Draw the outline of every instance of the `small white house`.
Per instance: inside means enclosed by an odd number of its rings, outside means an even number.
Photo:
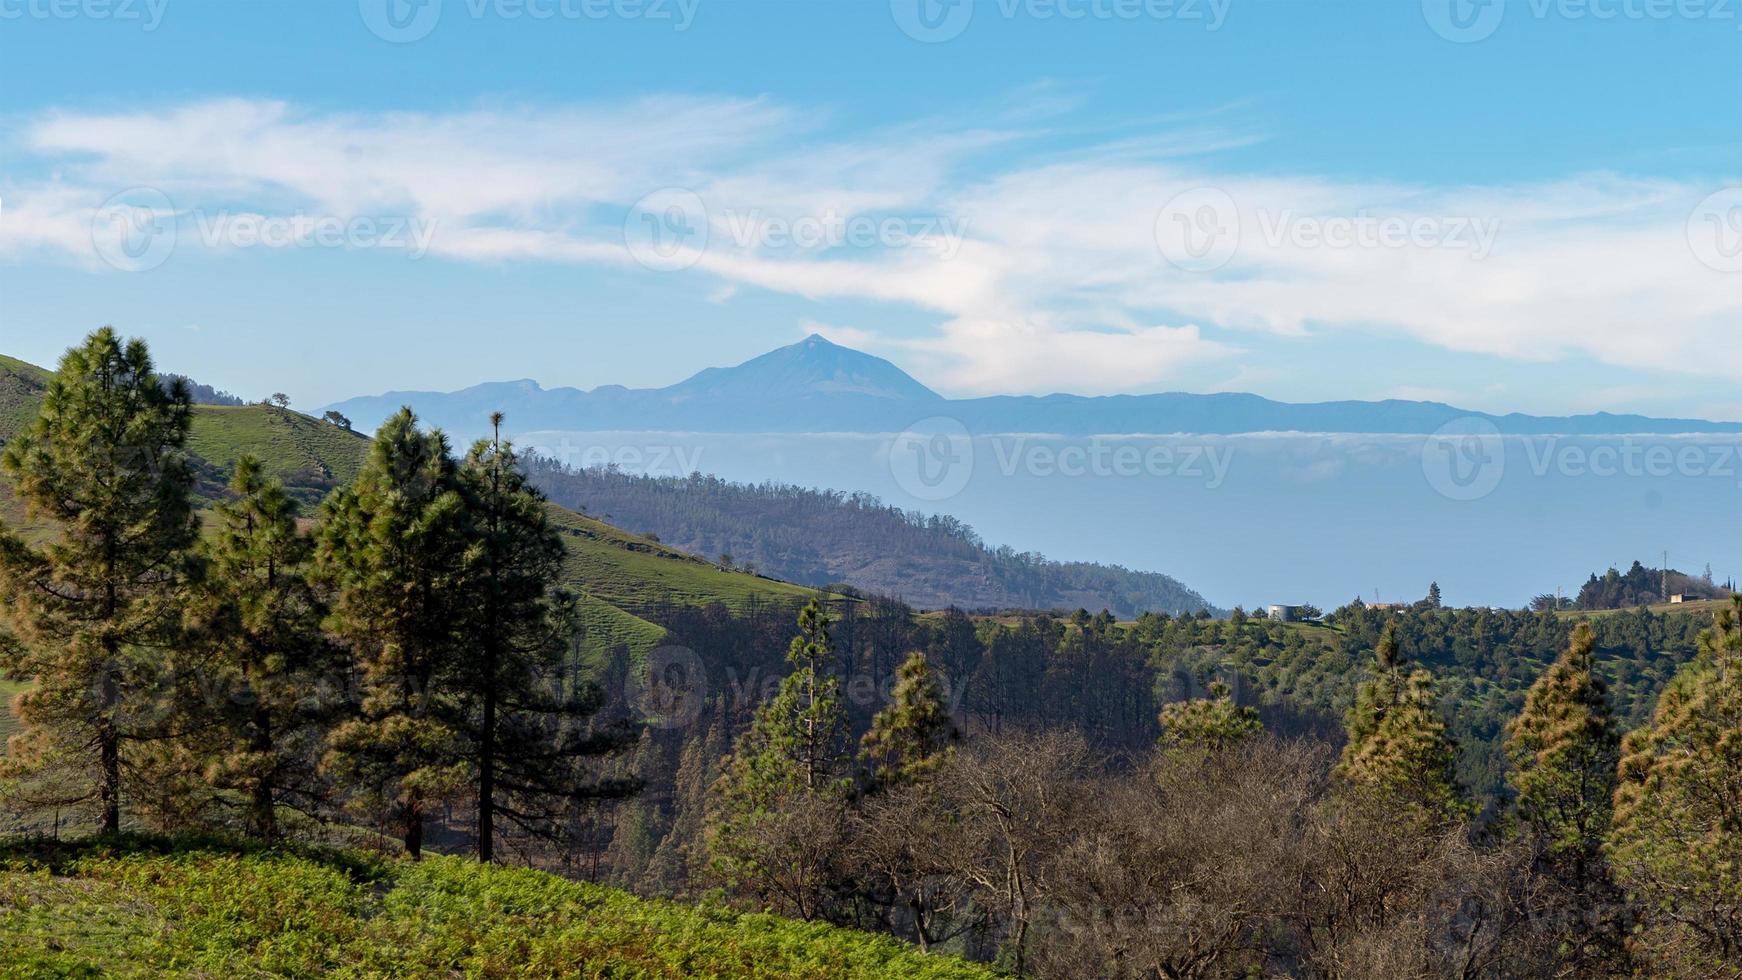
[[[1671,596],[1669,600],[1671,604],[1685,604],[1687,600],[1685,594],[1676,594]]]

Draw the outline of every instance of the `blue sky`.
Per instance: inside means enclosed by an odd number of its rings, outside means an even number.
[[[0,0],[0,350],[43,363],[102,322],[151,340],[163,365],[251,396],[284,389],[303,408],[391,388],[445,388],[525,376],[549,385],[658,385],[819,332],[890,358],[944,393],[1247,390],[1290,400],[1426,396],[1491,411],[1629,411],[1742,419],[1734,343],[1742,318],[1742,7],[1736,0],[1560,0],[1333,3],[1214,0],[993,0],[954,9],[932,0],[427,0],[389,21],[385,1]]]

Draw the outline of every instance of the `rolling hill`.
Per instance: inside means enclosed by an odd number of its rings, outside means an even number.
[[[813,589],[722,568],[714,564],[553,504],[550,512],[568,547],[568,582],[581,596],[586,649],[599,651],[622,643],[636,656],[658,645],[665,632],[646,617],[663,603],[721,603],[736,610],[752,599],[797,602],[815,594]],[[260,457],[268,473],[282,480],[308,513],[328,491],[354,478],[368,452],[368,438],[302,414],[259,405],[233,406],[196,405],[188,447],[195,459],[201,498],[208,503],[221,498],[234,460],[246,451]],[[21,361],[0,356],[0,444],[15,436],[35,415],[52,372]],[[46,535],[49,529],[27,519],[23,507],[0,476],[0,520],[30,536]]]

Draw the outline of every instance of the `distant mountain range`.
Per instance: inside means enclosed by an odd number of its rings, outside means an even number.
[[[1603,434],[1742,433],[1742,424],[1600,413],[1566,417],[1485,414],[1435,402],[1394,400],[1290,404],[1253,395],[1172,393],[1088,397],[1064,394],[947,399],[927,388],[892,363],[813,335],[730,368],[710,368],[669,387],[637,390],[611,384],[588,391],[570,387],[547,389],[530,380],[486,383],[454,392],[400,391],[355,398],[329,406],[370,430],[404,404],[412,407],[422,419],[464,439],[484,432],[490,412],[506,411],[515,430],[750,432],[899,432],[924,419],[945,415],[975,433],[1042,432],[1070,435],[1153,433],[1331,432],[1381,434],[1429,434],[1457,421],[1486,420],[1506,434],[1598,435]]]

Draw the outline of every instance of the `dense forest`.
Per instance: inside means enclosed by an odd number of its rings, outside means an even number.
[[[939,609],[952,605],[971,610],[1106,608],[1126,618],[1144,611],[1192,612],[1209,607],[1204,598],[1169,576],[1092,563],[1049,561],[1040,555],[987,546],[969,526],[947,515],[926,515],[889,506],[869,494],[810,489],[775,483],[744,485],[698,474],[683,478],[639,476],[608,468],[571,468],[550,459],[533,457],[527,463],[533,482],[555,502],[637,531],[654,533],[665,544],[711,559],[717,558],[789,581],[816,586],[844,583],[866,592],[895,595],[920,608]]]
[[[927,612],[873,593],[643,603],[636,611],[665,632],[657,649],[590,648],[562,573],[566,545],[513,446],[490,438],[459,454],[405,410],[380,427],[355,478],[331,491],[308,522],[284,487],[242,456],[207,529],[194,508],[187,385],[154,376],[145,347],[102,330],[66,355],[35,418],[0,457],[18,496],[57,533],[36,541],[0,527],[0,676],[23,687],[0,781],[11,827],[53,837],[143,829],[170,835],[236,835],[282,855],[313,841],[367,844],[390,860],[406,902],[555,910],[531,879],[405,870],[428,850],[538,868],[703,907],[660,922],[701,930],[747,911],[893,936],[924,952],[969,958],[1016,977],[1718,977],[1742,971],[1742,610],[1578,614],[1441,608],[1437,589],[1407,608],[1349,604],[1317,622],[1283,622],[1245,613],[1009,615]],[[538,932],[540,950],[613,949],[582,917],[561,936]],[[391,903],[360,943],[376,945],[413,906]],[[143,875],[152,888],[207,867],[167,862]],[[338,899],[360,909],[375,894],[366,883]],[[558,976],[575,961],[551,960],[523,971]],[[533,945],[533,922],[523,938],[495,931],[490,943]],[[614,941],[647,944],[645,929]]]

